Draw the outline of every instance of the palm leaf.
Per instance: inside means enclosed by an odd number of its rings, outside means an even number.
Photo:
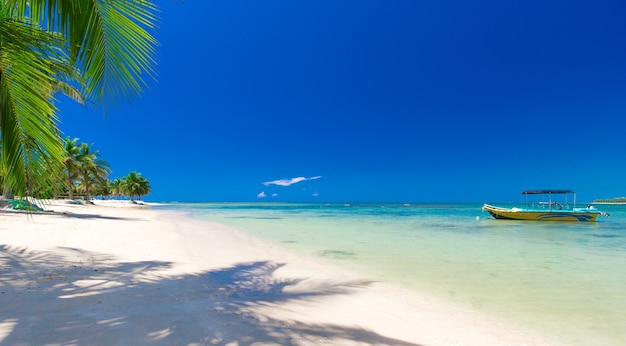
[[[37,150],[50,158],[50,162],[60,162],[62,155],[62,149],[56,126],[56,111],[51,93],[56,83],[55,70],[64,59],[61,52],[54,49],[62,40],[56,35],[43,32],[25,23],[17,21],[12,18],[0,17],[0,94],[2,98],[0,104],[0,118],[3,170],[6,175],[6,183],[14,188],[14,192],[24,194],[26,185],[28,164],[34,161],[32,150]],[[36,144],[36,148],[31,144],[33,140]],[[69,70],[69,64],[65,69]]]
[[[43,24],[44,29],[61,32],[68,41],[71,60],[85,78],[86,86],[84,93],[87,99],[94,103],[127,101],[141,92],[145,82],[145,75],[155,77],[153,67],[155,63],[153,57],[157,43],[147,30],[152,29],[155,19],[156,6],[149,0],[13,0],[24,17],[28,13],[34,22]]]

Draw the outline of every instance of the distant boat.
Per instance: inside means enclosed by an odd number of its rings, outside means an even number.
[[[542,195],[542,201],[532,203],[529,208],[527,200],[525,208],[517,208],[519,207],[507,208],[500,207],[484,204],[482,209],[487,211],[490,215],[496,219],[521,220],[544,221],[569,221],[592,222],[596,221],[598,215],[609,216],[608,214],[600,211],[591,205],[584,208],[576,208],[575,196],[575,192],[570,190],[527,190],[520,193],[526,196],[531,195]],[[554,201],[552,195],[565,195],[564,202]],[[570,194],[574,195],[573,205],[571,209],[566,197]]]

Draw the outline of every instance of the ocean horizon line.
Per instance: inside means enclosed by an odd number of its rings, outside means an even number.
[[[265,204],[317,204],[340,205],[397,205],[401,206],[422,205],[448,205],[452,204],[456,205],[479,204],[524,204],[527,202],[519,201],[482,201],[478,202],[456,201],[433,201],[405,202],[383,201],[350,201],[346,202],[340,201],[157,201],[143,200],[141,201],[146,203],[169,204],[244,204],[256,204],[260,205]],[[626,203],[608,203],[588,201],[579,201],[574,204],[608,204],[615,205],[626,204]]]

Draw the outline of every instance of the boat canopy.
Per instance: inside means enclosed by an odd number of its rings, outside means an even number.
[[[570,190],[526,190],[521,192],[522,195],[537,194],[563,194],[574,193],[574,191]]]

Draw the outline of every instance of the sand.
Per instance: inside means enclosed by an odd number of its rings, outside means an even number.
[[[315,258],[299,255],[235,229],[223,225],[191,219],[179,212],[159,210],[117,201],[95,201],[96,205],[76,205],[56,200],[45,205],[50,212],[30,215],[20,212],[0,211],[0,345],[557,345],[556,341],[531,333],[504,321],[425,295],[421,295],[338,268],[332,267]]]

